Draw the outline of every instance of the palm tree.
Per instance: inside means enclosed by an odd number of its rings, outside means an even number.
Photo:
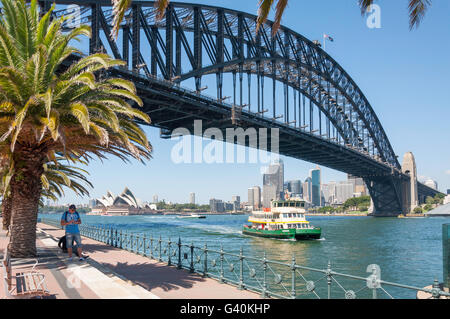
[[[58,153],[67,159],[76,158],[87,160],[96,156],[114,155],[126,161],[130,155],[142,161],[151,157],[151,146],[145,134],[133,120],[137,119],[149,123],[150,119],[146,114],[131,106],[142,106],[142,100],[136,96],[136,89],[132,83],[123,79],[102,77],[101,75],[106,69],[124,65],[123,61],[114,60],[104,53],[83,57],[66,69],[61,65],[67,58],[80,52],[69,44],[83,35],[90,36],[90,28],[82,25],[68,33],[63,33],[61,28],[66,18],[50,19],[54,6],[41,19],[36,0],[27,5],[25,0],[1,0],[2,10],[0,17],[0,154],[10,154],[9,168],[12,173],[9,185],[12,198],[12,217],[10,251],[13,257],[27,257],[36,255],[36,227],[38,206],[43,187],[41,177],[44,172],[44,164],[55,159]]]
[[[55,200],[64,196],[64,187],[67,187],[75,192],[79,196],[89,195],[89,192],[84,184],[92,188],[93,186],[91,182],[86,177],[87,171],[76,166],[69,165],[65,165],[61,163],[66,158],[58,157],[56,164],[51,162],[44,164],[44,173],[41,177],[41,181],[43,186],[40,201],[41,206],[44,198]],[[12,197],[8,188],[3,182],[1,188],[2,194],[2,222],[4,230],[8,230],[11,222],[11,211]],[[88,162],[80,161],[81,164],[87,165]],[[75,158],[73,162],[77,162]]]

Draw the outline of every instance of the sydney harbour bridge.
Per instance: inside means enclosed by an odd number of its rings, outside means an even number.
[[[43,8],[48,9],[52,2],[56,3],[55,16],[73,15],[74,19],[67,22],[67,28],[74,22],[89,24],[93,30],[88,53],[105,52],[118,59],[126,61],[128,67],[111,69],[107,75],[126,78],[133,81],[144,104],[143,110],[151,117],[151,125],[160,128],[162,137],[169,138],[174,128],[185,127],[194,135],[194,120],[202,120],[203,130],[219,127],[225,137],[227,128],[279,128],[279,154],[318,164],[363,178],[369,190],[373,203],[375,216],[395,216],[401,213],[409,213],[416,204],[424,202],[427,196],[433,196],[439,192],[418,182],[413,156],[405,156],[407,164],[402,167],[374,110],[356,83],[344,69],[315,42],[282,25],[276,34],[272,34],[272,21],[267,21],[256,33],[256,16],[230,9],[199,4],[170,2],[163,19],[157,21],[153,1],[133,1],[124,19],[117,40],[111,36],[113,15],[110,0],[57,0],[40,2]]]

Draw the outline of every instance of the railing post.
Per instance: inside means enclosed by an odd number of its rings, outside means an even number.
[[[244,286],[243,279],[243,259],[244,261],[243,253],[243,249],[241,246],[240,251],[239,257],[240,261],[240,274],[239,289],[242,290]]]
[[[153,234],[151,234],[150,241],[150,257],[151,259],[155,258],[153,256]]]
[[[181,253],[182,253],[181,248],[182,244],[181,243],[181,239],[179,236],[178,245],[178,264],[177,269],[181,269],[182,268],[182,264]]]
[[[146,239],[146,235],[145,233],[143,237],[142,250],[142,254],[143,256],[147,256],[146,253],[146,241],[147,243]]]
[[[171,240],[169,237],[168,246],[168,264],[170,267],[171,263]]]
[[[292,270],[292,277],[291,286],[292,284],[291,291],[291,299],[296,299],[296,289],[295,285],[296,269],[296,263],[295,254],[293,254],[292,261],[291,272]]]
[[[266,278],[267,265],[266,252],[264,252],[263,261],[263,283],[262,298],[266,298],[267,285]]]
[[[161,248],[162,244],[161,236],[160,234],[159,241],[159,260],[161,263],[162,259],[161,254],[162,250],[162,246]]]
[[[134,242],[133,244],[134,237],[132,232],[130,235],[129,242],[130,240],[130,246],[129,244],[130,248],[130,251],[133,252],[133,250]]]
[[[220,256],[221,267],[220,274],[220,282],[224,283],[224,271],[223,264],[224,258],[223,245],[221,245]]]
[[[193,260],[194,248],[193,244],[191,241],[190,250],[191,255],[190,268],[190,273],[193,273],[194,271],[194,265]]]
[[[435,299],[440,299],[440,293],[441,289],[440,288],[439,281],[436,279],[435,279],[432,287],[432,298]]]
[[[114,246],[117,247],[118,247],[118,232],[116,228],[115,231],[115,237]]]
[[[328,299],[331,299],[331,290],[332,278],[331,271],[332,271],[331,267],[331,263],[329,260],[326,274],[327,276],[327,281],[328,295]]]
[[[207,245],[205,242],[204,251],[204,263],[203,276],[206,277],[207,275]]]
[[[120,242],[119,240],[120,244],[120,247],[122,250],[123,246],[123,241],[122,230],[120,230]]]

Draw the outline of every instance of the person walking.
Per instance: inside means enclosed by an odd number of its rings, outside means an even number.
[[[78,246],[77,250],[79,258],[79,261],[84,261],[85,259],[82,254],[81,237],[78,225],[81,224],[81,220],[79,214],[76,210],[76,206],[72,204],[69,206],[69,210],[64,213],[61,218],[61,225],[65,226],[66,244],[67,249],[69,258],[69,261],[72,261],[72,246],[74,240]]]

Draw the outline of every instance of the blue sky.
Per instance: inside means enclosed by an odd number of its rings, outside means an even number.
[[[349,73],[365,94],[378,116],[400,160],[405,152],[412,151],[416,158],[418,175],[436,180],[442,192],[450,187],[450,111],[448,95],[449,91],[450,57],[450,1],[433,1],[433,6],[418,30],[409,31],[406,0],[389,1],[383,0],[379,2],[381,9],[381,29],[369,29],[366,25],[366,19],[361,16],[356,0],[321,0],[309,1],[297,0],[290,3],[281,23],[312,40],[322,40],[323,33],[331,35],[335,41],[326,45],[327,52]],[[178,202],[188,202],[190,192],[195,192],[197,201],[206,204],[212,197],[228,200],[234,195],[240,195],[242,201],[247,201],[247,188],[256,185],[262,185],[261,166],[256,164],[176,164],[171,161],[170,154],[175,141],[159,139],[159,129],[145,128],[154,149],[152,159],[144,165],[133,160],[128,165],[116,159],[92,162],[89,166],[90,178],[96,188],[91,191],[91,197],[101,197],[108,189],[117,194],[127,185],[141,200],[151,200],[154,194],[167,201]],[[283,157],[285,164],[285,179],[305,179],[314,164]],[[204,4],[216,5],[256,14],[258,0],[238,1],[234,0],[208,1],[204,0]],[[322,167],[323,182],[346,179],[345,174]],[[88,197],[81,198],[68,191],[60,203],[87,203]]]

